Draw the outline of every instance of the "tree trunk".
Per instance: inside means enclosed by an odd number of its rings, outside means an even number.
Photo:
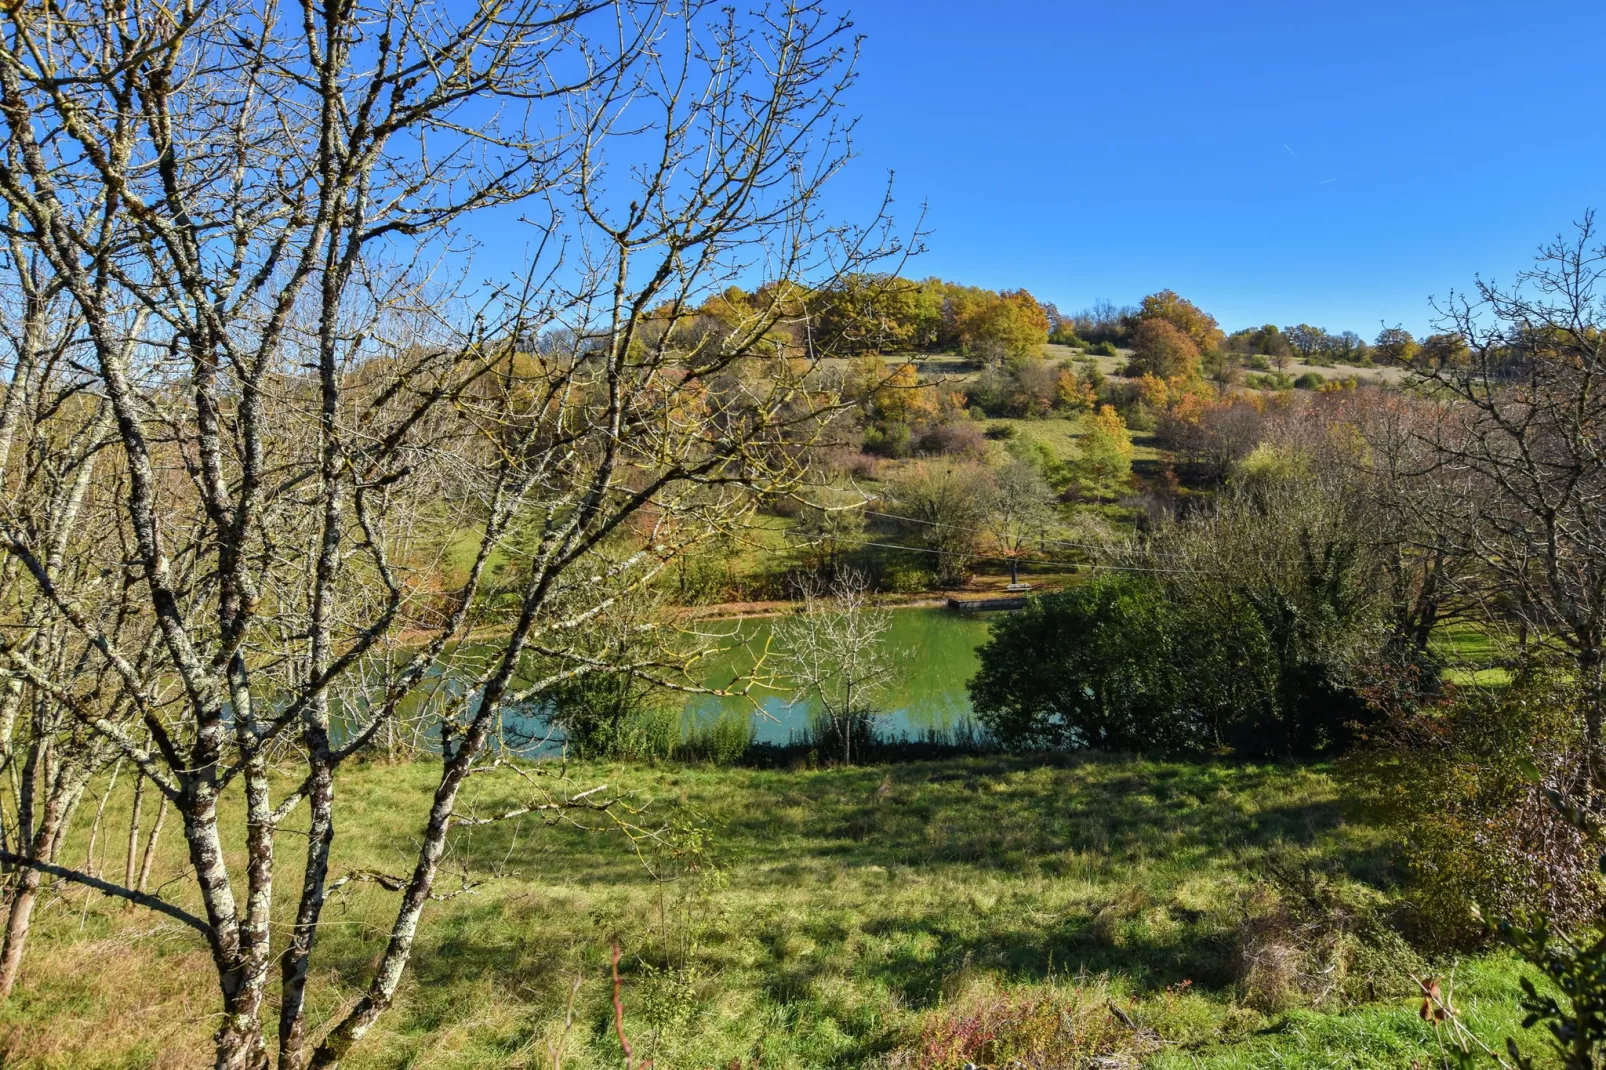
[[[132,887],[135,879],[135,861],[139,847],[141,815],[146,778],[142,771],[137,773],[130,820],[125,866],[124,883],[125,887]],[[129,908],[134,904],[128,903]]]
[[[1602,652],[1594,647],[1588,647],[1579,652],[1577,659],[1580,680],[1585,690],[1584,703],[1586,738],[1586,752],[1589,805],[1600,810],[1606,790],[1606,746],[1603,742],[1603,722],[1606,718],[1606,682],[1602,678],[1603,663]]]
[[[96,860],[96,851],[103,817],[106,804],[114,790],[122,764],[120,759],[113,766],[110,780],[97,805],[95,816],[91,828],[86,853],[85,872],[92,876],[99,876],[99,870]]]
[[[161,799],[156,820],[145,846],[135,888],[142,893],[148,891],[148,884],[155,857],[157,846],[169,804],[165,794]]]
[[[23,954],[31,926],[31,914],[36,904],[43,874],[33,867],[22,867],[15,877],[15,890],[9,905],[4,941],[0,948],[0,1003],[8,1000],[18,978]],[[37,829],[28,845],[30,858],[53,862],[84,785],[63,777],[46,780],[47,793]],[[33,791],[31,782],[26,790]]]
[[[333,769],[321,760],[314,784],[309,796],[311,818],[301,900],[290,943],[281,956],[281,1007],[279,1029],[279,1070],[300,1070],[305,1064],[305,990],[311,951],[325,899],[330,845],[333,837]]]
[[[0,950],[0,1002],[8,1000],[20,972],[21,959],[31,924],[31,914],[37,898],[42,876],[37,869],[25,868],[17,875],[17,883],[9,908],[3,946]]]
[[[271,1070],[271,1065],[261,1031],[259,1011],[249,1007],[249,1001],[236,1001],[232,1007],[226,1002],[224,1012],[224,1024],[215,1035],[215,1070]]]

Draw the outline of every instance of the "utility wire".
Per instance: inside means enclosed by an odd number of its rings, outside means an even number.
[[[1093,562],[1035,558],[1031,563],[1038,564],[1060,565],[1131,572],[1196,575],[1201,573],[1197,570],[1188,570],[1105,564]],[[858,547],[874,547],[929,554],[939,556],[966,557],[997,560],[1005,558],[1000,555],[951,551],[866,540],[857,542]]]
[[[955,530],[967,531],[973,534],[989,534],[985,529],[961,525],[944,525],[940,522],[932,521],[873,510],[865,509],[864,514],[931,527],[948,526]],[[1107,552],[1112,549],[1108,545],[1053,538],[1039,537],[1036,541],[1039,545],[1046,544]],[[1187,560],[1186,555],[1168,554],[1157,554],[1152,551],[1147,551],[1147,556],[1168,558],[1178,560]]]
[[[1113,552],[1117,549],[1105,544],[1088,543],[1069,540],[1040,537],[1036,541],[1038,545],[1048,544],[1104,552]],[[939,522],[866,509],[864,514],[931,527],[946,526]],[[1160,552],[1145,548],[1142,552],[1144,557],[1159,560],[1190,562],[1195,558],[1185,554]],[[992,534],[986,529],[960,525],[946,525],[957,531],[965,531],[973,534],[984,535]],[[1263,553],[1261,559],[1274,559],[1283,563],[1303,563],[1298,557],[1277,556],[1273,558]],[[1199,570],[1175,570],[1196,574]],[[1107,565],[1095,567],[1116,567]]]

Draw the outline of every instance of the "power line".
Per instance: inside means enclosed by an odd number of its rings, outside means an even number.
[[[1039,559],[1033,563],[1104,569],[1129,572],[1196,575],[1201,573],[1197,570],[1170,569],[1106,564],[1091,562],[1060,559]],[[999,555],[976,554],[959,551],[951,551],[866,540],[860,540],[856,546],[885,548],[941,556],[993,559],[999,559]]]
[[[954,530],[980,535],[992,534],[987,529],[958,525],[945,525],[941,522],[864,509],[865,514],[931,527],[947,526]],[[1105,544],[1086,543],[1069,540],[1040,537],[1036,542],[1109,553],[1112,548]],[[1194,558],[1186,554],[1161,552],[1146,548],[1142,555],[1151,559],[1191,562]],[[1299,563],[1299,558],[1280,555],[1272,555],[1262,552],[1262,559],[1273,559],[1285,563],[1292,562]],[[1196,574],[1202,570],[1168,570]],[[1090,562],[1088,567],[1100,567],[1113,568],[1118,566],[1102,565],[1093,566]],[[1157,569],[1151,571],[1169,571]]]
[[[945,525],[940,522],[888,513],[869,509],[862,510],[869,515],[932,527],[948,526],[954,530],[964,531],[974,534],[988,534],[987,530],[963,525]],[[1040,537],[1037,541],[1040,545],[1045,544],[1108,552],[1110,548],[1106,545]],[[1176,560],[1189,560],[1186,555],[1172,554],[1159,554],[1148,550],[1146,556]]]

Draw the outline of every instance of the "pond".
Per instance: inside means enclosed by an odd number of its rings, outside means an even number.
[[[947,732],[969,721],[972,715],[966,684],[979,668],[977,648],[987,639],[993,614],[968,614],[936,607],[893,610],[892,623],[884,640],[890,650],[903,654],[899,682],[876,703],[884,715],[875,720],[880,736],[918,738],[930,730]],[[724,716],[752,714],[757,741],[784,744],[808,727],[813,711],[808,702],[793,702],[791,694],[755,689],[750,697],[691,696],[684,709],[689,724],[707,723]],[[771,620],[759,619],[736,624],[747,643],[708,660],[702,681],[705,686],[723,688],[752,671],[751,650],[761,650],[770,634]]]
[[[973,722],[966,684],[979,668],[978,648],[987,640],[994,614],[962,613],[944,608],[910,608],[891,611],[891,625],[882,641],[899,657],[898,681],[876,700],[875,732],[884,739],[920,739],[930,732],[944,734]],[[681,731],[687,734],[727,717],[751,717],[754,737],[760,743],[785,744],[801,737],[810,725],[815,711],[811,700],[794,701],[790,691],[752,686],[747,696],[688,695],[683,707]],[[753,675],[753,651],[763,650],[771,635],[773,621],[764,617],[747,620],[708,622],[699,629],[718,638],[714,644],[719,650],[701,660],[701,671],[692,678],[703,686],[724,689]],[[533,754],[552,753],[563,747],[562,736],[549,730],[544,707],[538,702],[503,714],[509,737],[501,743]],[[470,659],[494,656],[493,645],[463,647],[458,653]],[[429,745],[438,745],[438,735],[431,727],[422,738]],[[336,709],[337,733],[343,736],[347,721]],[[461,694],[448,677],[444,691]]]

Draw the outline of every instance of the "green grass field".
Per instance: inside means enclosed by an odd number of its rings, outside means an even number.
[[[1454,684],[1498,687],[1511,683],[1511,672],[1507,665],[1517,653],[1509,638],[1493,631],[1486,625],[1470,622],[1457,622],[1442,627],[1436,632],[1432,648],[1445,666],[1445,678]]]
[[[528,822],[460,831],[450,865],[492,880],[430,910],[402,999],[348,1065],[378,1068],[552,1067],[554,1050],[571,1069],[621,1065],[608,1014],[607,953],[616,940],[624,950],[627,1024],[638,1051],[665,1067],[955,1067],[1031,1058],[1030,1066],[1401,1067],[1434,1051],[1432,1029],[1418,1018],[1401,963],[1350,962],[1327,997],[1270,990],[1243,966],[1255,934],[1278,912],[1266,873],[1315,863],[1360,901],[1387,895],[1390,852],[1372,831],[1343,821],[1333,779],[1319,767],[1094,759],[1041,765],[1001,757],[881,767],[796,771],[599,765],[570,767],[577,784],[628,790],[643,823],[678,827],[678,848],[652,847],[637,858],[622,835]],[[9,1067],[184,1067],[208,1065],[214,1003],[204,951],[189,932],[71,891],[42,914],[19,995],[0,1014],[0,1062]],[[431,779],[425,764],[358,769],[340,792],[346,809],[333,868],[404,871]],[[350,885],[331,906],[313,972],[320,1019],[355,998],[382,940],[392,896],[370,885]],[[1467,1019],[1494,1044],[1516,1028],[1514,965],[1497,956],[1461,964],[1454,976]],[[486,777],[474,793],[485,808],[512,801],[516,780]],[[169,827],[160,879],[178,876],[179,833]],[[104,838],[107,870],[122,871],[116,834]],[[121,793],[107,809],[108,830],[123,821]],[[564,1029],[565,1002],[580,977],[572,1024]],[[82,862],[83,828],[65,858]],[[279,849],[298,858],[296,836],[285,834]]]

